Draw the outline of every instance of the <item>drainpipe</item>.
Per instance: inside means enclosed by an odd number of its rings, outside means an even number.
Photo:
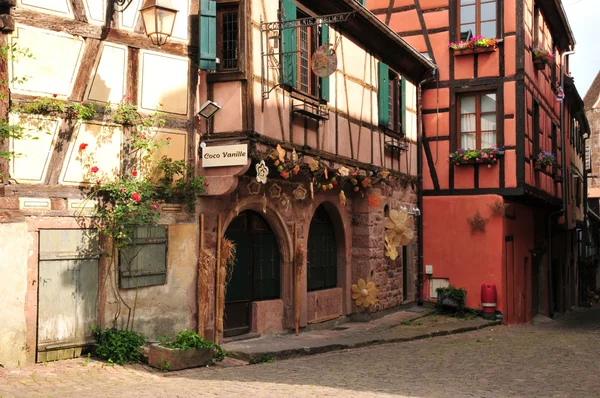
[[[422,177],[423,169],[422,163],[423,159],[422,152],[422,129],[422,85],[435,80],[438,70],[436,65],[432,72],[432,77],[422,80],[417,86],[417,155],[418,177],[418,182],[417,187],[418,191],[417,200],[417,206],[421,211],[421,215],[418,219],[418,262],[417,295],[417,305],[422,305],[423,303],[422,295],[423,281],[423,249],[424,245],[423,238],[423,216],[424,212],[423,207],[423,200],[422,185],[423,181]]]
[[[565,225],[567,222],[567,191],[566,186],[568,166],[566,163],[566,147],[565,116],[565,107],[566,97],[561,101],[560,116],[561,146],[562,183],[562,206],[561,210],[549,214],[548,219],[548,247],[548,281],[549,303],[549,316],[553,317],[553,312],[554,304],[553,300],[552,271],[552,218],[561,214],[563,214],[565,219]],[[561,56],[561,68],[562,66],[560,87],[563,91],[564,89],[566,58],[576,52],[574,50],[565,52]],[[565,233],[565,249],[568,244],[568,234]]]

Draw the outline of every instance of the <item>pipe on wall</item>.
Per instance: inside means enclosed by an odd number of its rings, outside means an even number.
[[[423,180],[422,175],[423,171],[422,160],[423,162],[422,149],[422,133],[423,129],[422,114],[422,85],[432,81],[436,79],[438,71],[437,66],[433,71],[432,76],[419,82],[417,86],[417,155],[418,177],[417,190],[418,188],[417,199],[417,206],[421,211],[421,215],[418,219],[418,262],[417,267],[418,271],[417,276],[417,304],[422,306],[423,302],[422,296],[423,280],[423,249],[424,245],[423,238],[423,217],[424,213],[423,204],[423,195],[422,191],[423,187]]]

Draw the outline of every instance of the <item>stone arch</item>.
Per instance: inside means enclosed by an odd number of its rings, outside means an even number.
[[[284,305],[284,309],[283,324],[285,328],[289,328],[293,327],[293,301],[292,303],[293,284],[292,280],[293,276],[293,241],[292,234],[283,216],[268,202],[264,213],[264,205],[262,196],[254,195],[239,200],[237,208],[229,210],[223,222],[223,234],[237,215],[245,211],[253,211],[257,213],[266,221],[276,237],[280,255],[280,297]]]

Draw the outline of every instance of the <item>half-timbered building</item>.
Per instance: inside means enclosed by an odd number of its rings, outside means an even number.
[[[580,98],[569,76],[568,54],[575,46],[575,41],[560,1],[471,0],[367,0],[367,7],[392,29],[439,66],[436,80],[424,85],[421,167],[423,178],[423,298],[427,301],[436,301],[436,288],[450,284],[467,290],[467,307],[481,308],[481,283],[494,283],[497,288],[497,307],[508,324],[527,323],[537,314],[551,315],[577,304],[577,261],[581,238],[577,231],[584,222],[582,194],[585,183],[582,146],[583,138],[589,131]]]
[[[124,1],[50,0],[0,1],[5,41],[26,50],[25,56],[2,60],[0,72],[11,77],[0,107],[0,117],[37,139],[4,139],[2,149],[21,154],[2,164],[3,183],[0,189],[0,289],[5,292],[0,315],[0,364],[7,366],[74,356],[92,341],[89,326],[131,328],[152,338],[192,328],[211,339],[250,332],[267,333],[349,318],[354,313],[365,317],[418,300],[418,240],[411,230],[419,226],[417,133],[418,127],[418,84],[432,76],[434,65],[356,1],[226,0],[171,0],[178,12],[170,39],[158,47],[147,36],[139,10],[146,2],[134,0],[123,10]],[[119,124],[108,114],[117,103],[143,117],[158,112],[165,121],[152,133],[162,143],[157,158],[195,164],[197,174],[206,176],[206,192],[192,209],[176,202],[160,204],[158,225],[135,232],[137,261],[124,268],[122,251],[115,260],[101,255],[90,215],[101,204],[87,198],[91,186],[133,171],[127,168],[128,141],[135,132],[123,118]],[[235,263],[229,270],[229,288],[223,293],[215,262],[205,271],[203,252],[220,259],[223,238],[231,240],[237,248]],[[47,100],[96,110],[85,118],[30,106]],[[386,216],[392,231],[405,231],[386,243]],[[224,309],[217,298],[224,293]],[[315,53],[325,62],[315,64]],[[8,116],[8,98],[13,112]]]

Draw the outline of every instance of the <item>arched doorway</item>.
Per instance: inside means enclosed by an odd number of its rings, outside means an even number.
[[[324,206],[320,205],[315,212],[311,222],[308,240],[308,264],[307,287],[309,292],[328,289],[337,287],[337,277],[338,273],[337,264],[337,243],[334,226]]]
[[[280,255],[276,237],[269,225],[259,214],[252,211],[245,211],[232,221],[226,231],[225,236],[236,244],[236,260],[229,285],[226,292],[225,303],[224,336],[233,336],[248,333],[251,327],[252,307],[252,302],[261,300],[276,299],[280,298]]]

